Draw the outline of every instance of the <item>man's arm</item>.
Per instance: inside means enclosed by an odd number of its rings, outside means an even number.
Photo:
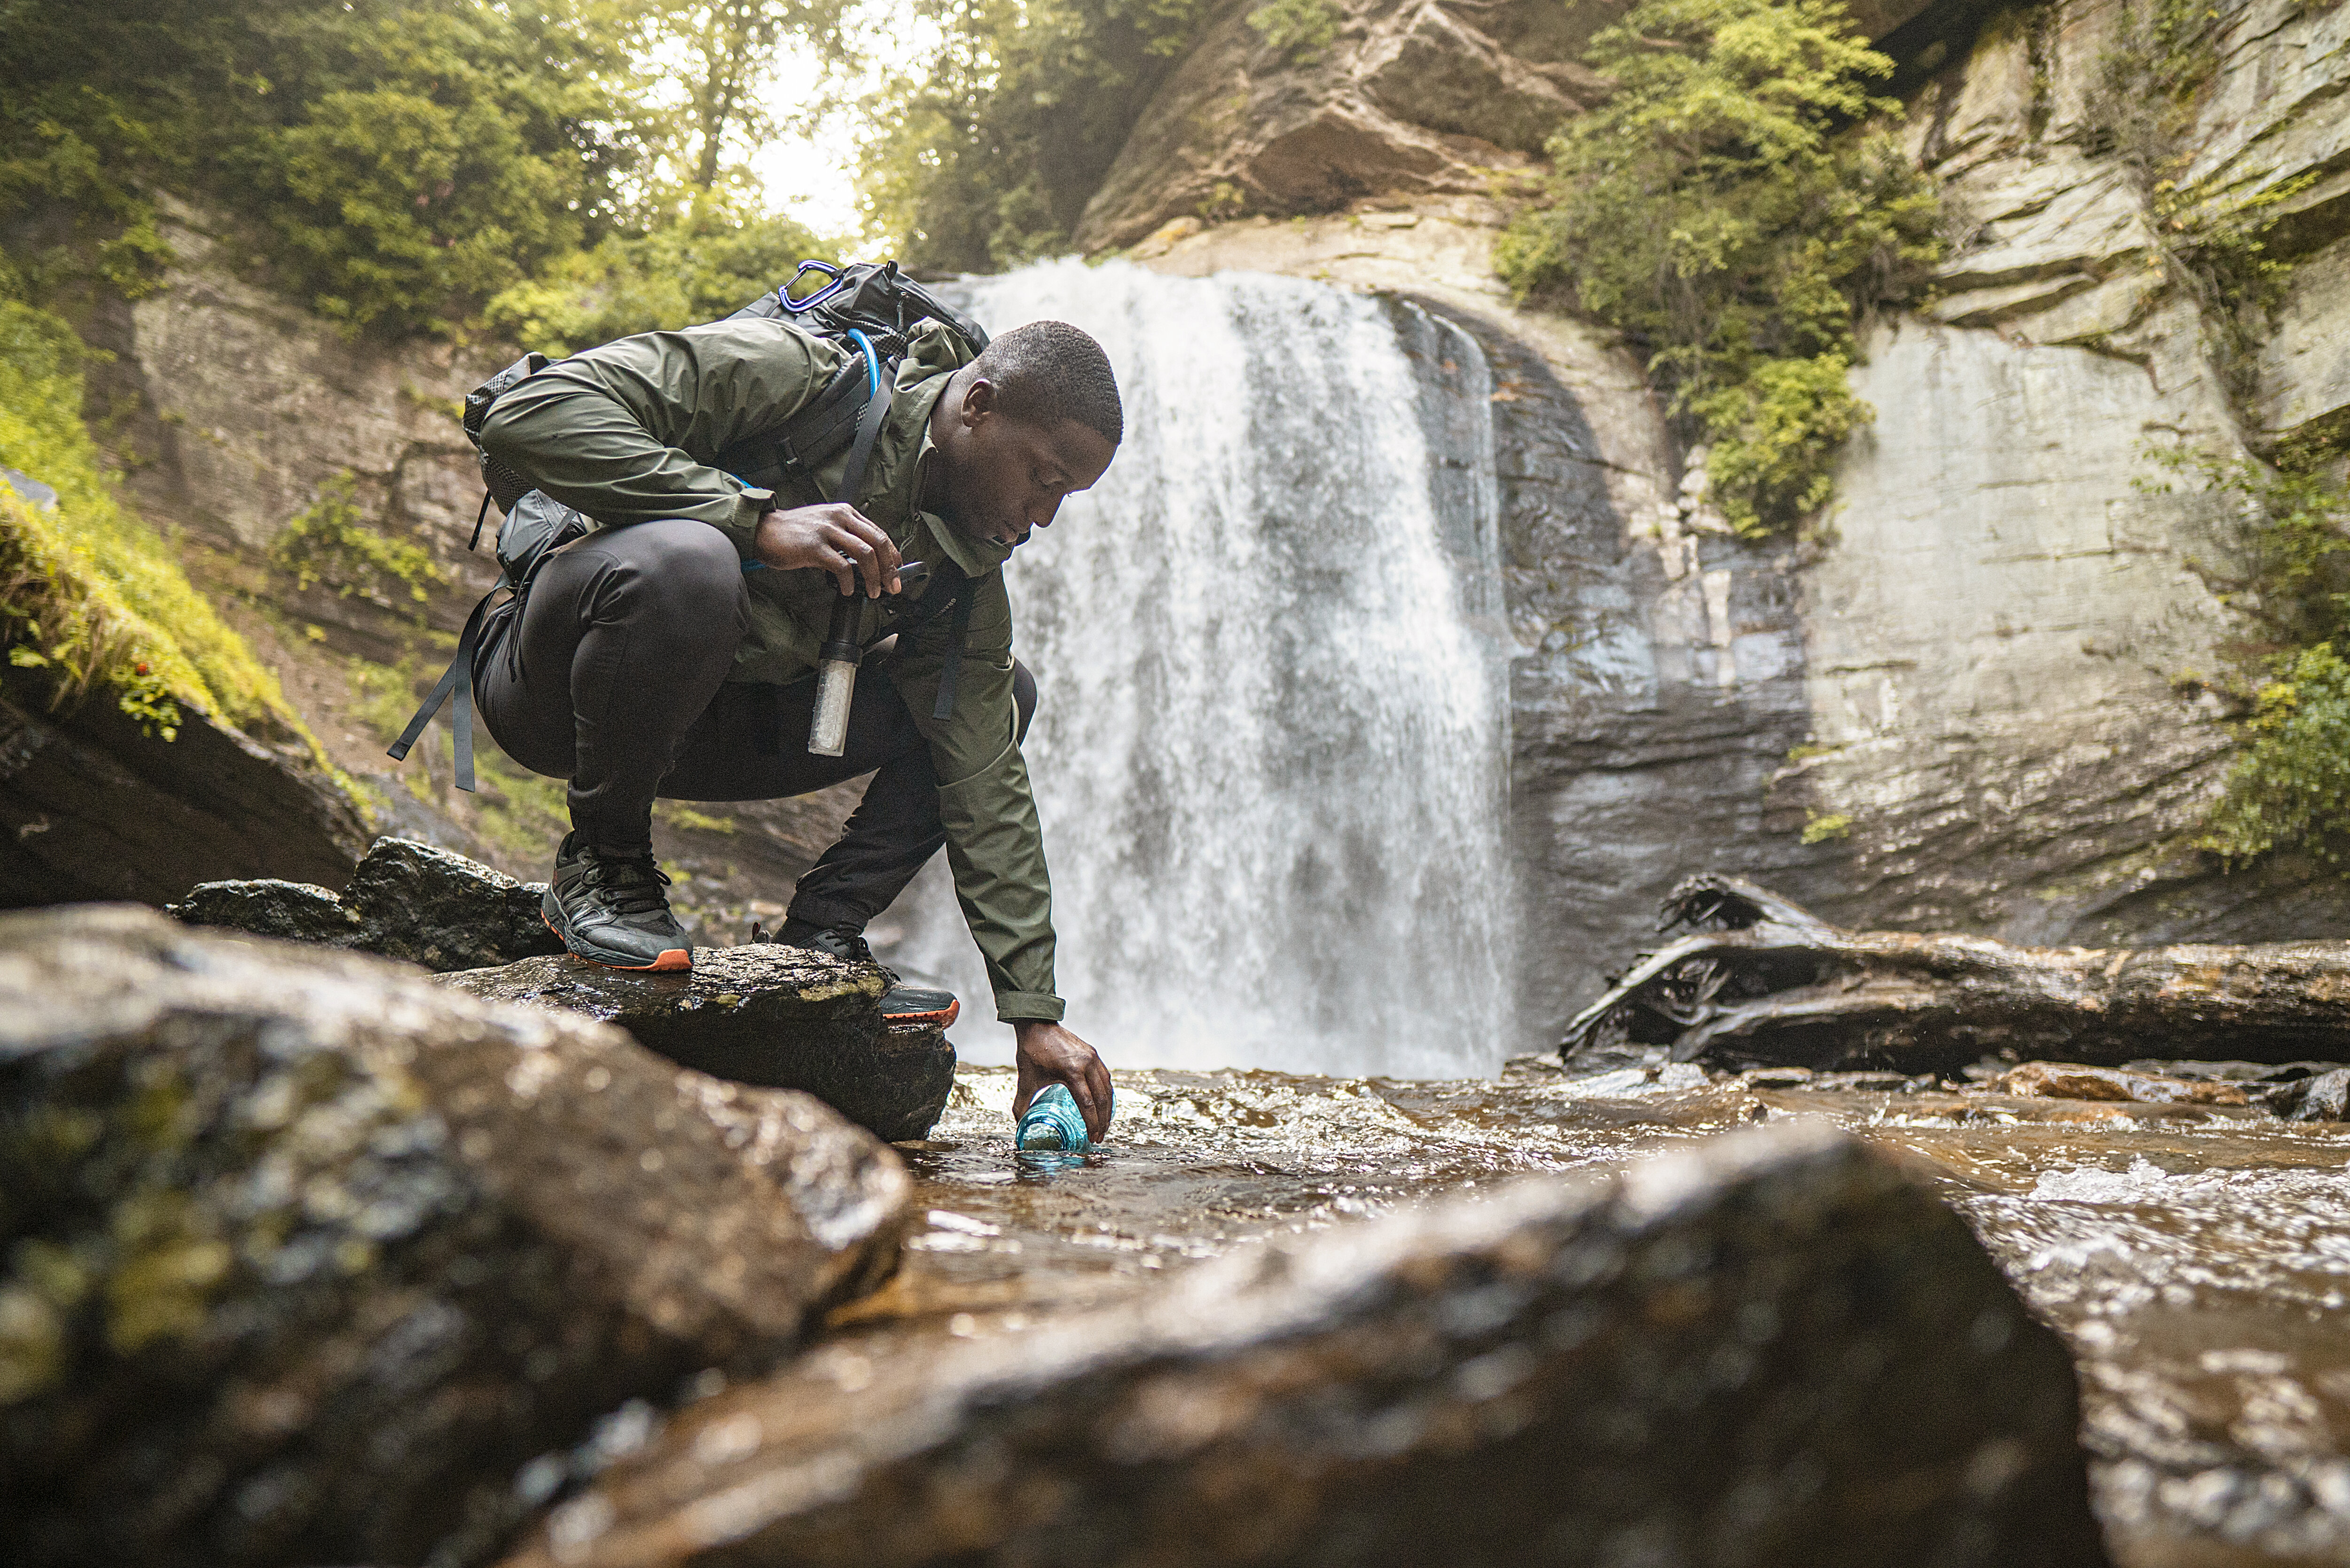
[[[1111,1107],[1110,1076],[1092,1048],[1060,1023],[1066,1005],[1054,991],[1055,946],[1049,883],[1033,791],[1015,735],[1009,603],[1000,571],[977,581],[952,711],[942,721],[931,716],[953,638],[942,617],[910,638],[896,671],[898,686],[930,743],[958,898],[985,963],[999,1018],[1013,1024],[1019,1043],[1016,1113],[1048,1082],[1067,1085],[1097,1139],[1107,1129]]]
[[[841,359],[837,347],[780,322],[754,319],[622,338],[553,365],[499,399],[483,426],[483,446],[553,497],[610,527],[666,518],[697,518],[727,532],[746,557],[775,497],[698,459],[779,427],[822,389]]]

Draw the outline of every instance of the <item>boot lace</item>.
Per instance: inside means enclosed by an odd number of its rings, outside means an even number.
[[[650,853],[636,856],[615,856],[590,852],[585,873],[588,887],[616,913],[629,915],[651,913],[668,908],[664,889],[671,879],[659,868]]]

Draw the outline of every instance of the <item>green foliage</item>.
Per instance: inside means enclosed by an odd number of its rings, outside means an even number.
[[[2280,667],[2279,678],[2261,687],[2252,715],[2243,727],[2246,748],[2229,778],[2227,792],[2197,845],[2239,863],[2281,848],[2298,848],[2341,870],[2350,873],[2350,669],[2329,640],[2302,650]]]
[[[2171,478],[2139,481],[2138,489],[2154,493],[2171,493],[2182,479],[2220,498],[2236,524],[2230,541],[2236,566],[2215,582],[2223,601],[2250,615],[2266,629],[2269,650],[2338,641],[2350,648],[2350,489],[2339,476],[2335,452],[2319,444],[2288,445],[2277,452],[2274,467],[2247,458],[2225,458],[2176,445],[2148,445],[2146,457]]]
[[[1247,24],[1292,63],[1304,63],[1317,58],[1336,38],[1344,16],[1334,0],[1272,0],[1248,14]]]
[[[509,338],[557,356],[636,332],[682,327],[723,317],[788,278],[802,259],[825,255],[825,244],[803,226],[787,219],[746,213],[730,205],[722,192],[695,199],[675,218],[639,234],[610,235],[594,248],[566,258],[543,277],[509,288],[490,300],[488,324]]]
[[[1711,449],[1712,494],[1743,533],[1791,525],[1827,499],[1835,452],[1852,430],[1874,416],[1846,385],[1860,311],[1916,297],[1939,251],[1937,194],[1887,137],[1867,133],[1865,121],[1899,107],[1870,90],[1893,65],[1857,38],[1838,0],[1644,0],[1594,39],[1586,60],[1616,81],[1617,92],[1600,109],[1571,121],[1550,144],[1555,169],[1546,202],[1521,215],[1505,237],[1497,265],[1521,295],[1556,288],[1587,312],[1623,329],[1649,355],[1649,369]]]
[[[2276,849],[2300,849],[2350,873],[2350,668],[2335,650],[2350,645],[2350,485],[2342,474],[2342,452],[2321,439],[2288,443],[2276,453],[2276,466],[2175,448],[2150,448],[2149,457],[2173,477],[2141,483],[2140,489],[2165,493],[2185,478],[2220,499],[2238,524],[2230,543],[2239,564],[2233,576],[2216,584],[2222,598],[2251,618],[2265,638],[2246,651],[2264,676],[2252,693],[2252,713],[2241,728],[2241,753],[2198,846],[2241,863]]]
[[[9,262],[19,290],[38,298],[69,283],[96,282],[119,294],[150,286],[166,257],[152,198],[159,190],[192,194],[232,216],[232,250],[308,306],[359,331],[463,337],[479,328],[492,299],[508,297],[504,318],[680,319],[673,301],[722,292],[714,281],[670,278],[677,265],[723,273],[785,248],[806,253],[801,231],[727,199],[721,145],[764,128],[751,78],[786,36],[816,36],[837,50],[843,0],[567,0],[522,7],[484,0],[145,0],[134,6],[86,6],[68,0],[6,0],[12,90],[0,98],[0,218],[16,235]],[[683,107],[663,104],[672,80],[643,65],[660,47],[684,58]],[[648,296],[602,311],[595,298]]]
[[[406,607],[421,622],[432,587],[446,585],[447,576],[421,545],[390,538],[369,524],[357,504],[355,477],[347,471],[327,483],[313,504],[296,515],[270,545],[269,565],[294,578],[298,588],[306,591],[322,581],[342,597],[361,597],[388,608]]]
[[[915,265],[951,270],[987,270],[1013,265],[1062,247],[1151,93],[1194,36],[1208,9],[1206,0],[915,0],[919,9],[943,30],[943,42],[920,75],[898,78],[865,106],[873,129],[864,144],[864,201],[873,228],[892,236],[898,254]]]
[[[51,269],[102,235],[100,263],[118,275],[152,268],[152,189],[197,193],[250,221],[249,256],[316,309],[357,327],[458,332],[486,296],[622,219],[622,177],[646,158],[649,119],[631,98],[632,7],[587,0],[515,8],[481,0],[356,0],[332,6],[291,0],[150,0],[139,5],[88,6],[68,0],[17,0],[10,8],[12,90],[0,103],[0,207],[38,218],[72,215],[36,259]]]
[[[1853,819],[1846,814],[1822,815],[1807,812],[1807,819],[1799,841],[1805,846],[1849,838],[1853,830]]]
[[[81,418],[83,349],[68,326],[56,316],[0,295],[0,463],[35,476],[59,493],[54,511],[39,512],[0,488],[0,637],[13,668],[46,670],[53,703],[67,705],[95,687],[109,691],[123,711],[168,739],[176,732],[182,704],[247,726],[302,733],[276,680],[182,573],[169,545],[123,506]]]

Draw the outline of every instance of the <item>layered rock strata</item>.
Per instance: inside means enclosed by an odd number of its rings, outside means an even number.
[[[145,732],[101,693],[63,713],[50,713],[25,682],[0,684],[0,909],[107,898],[163,903],[196,883],[228,877],[276,877],[339,887],[348,879],[365,843],[365,830],[352,803],[298,747],[271,747],[224,722],[185,710],[173,740]]]
[[[779,1377],[692,1407],[651,1446],[556,1509],[509,1568],[647,1568],[652,1564],[1202,1563],[1610,1563],[1736,1560],[1748,1564],[2101,1564],[2106,1559],[2088,1510],[2074,1373],[2061,1341],[2032,1318],[1957,1216],[1856,1143],[1814,1126],[1741,1134],[1594,1182],[1540,1179],[1477,1201],[1357,1226],[1201,1268],[1156,1298],[930,1357],[828,1353]]]
[[[756,944],[743,948],[695,950],[691,972],[657,974],[608,970],[563,956],[446,975],[441,983],[483,999],[566,1010],[622,1027],[643,1044],[687,1066],[739,1083],[806,1091],[880,1137],[893,1141],[922,1138],[937,1120],[953,1086],[954,1050],[939,1028],[890,1028],[879,1009],[889,983],[879,965],[852,963],[808,950]]]
[[[891,1269],[907,1214],[909,1179],[894,1154],[807,1096],[729,1085],[667,1064],[613,1030],[565,1013],[482,1005],[376,960],[193,932],[149,911],[106,908],[0,917],[0,1555],[16,1563],[465,1563],[496,1542],[515,1519],[513,1471],[532,1456],[576,1443],[596,1416],[635,1396],[664,1399],[701,1368],[760,1366],[798,1342],[816,1314]]]

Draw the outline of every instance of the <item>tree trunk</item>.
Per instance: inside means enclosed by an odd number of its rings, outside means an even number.
[[[1638,961],[1610,991],[1567,1026],[1562,1055],[1613,1043],[1670,1044],[1672,1060],[1947,1073],[1987,1056],[2053,1057],[2098,1065],[2161,1056],[2266,1062],[2350,1057],[2350,942],[2324,941],[2240,946],[2185,944],[2155,949],[2034,949],[1977,937],[1846,930],[1742,878],[1707,875],[1685,880],[1664,902],[1659,929],[1690,932]]]

